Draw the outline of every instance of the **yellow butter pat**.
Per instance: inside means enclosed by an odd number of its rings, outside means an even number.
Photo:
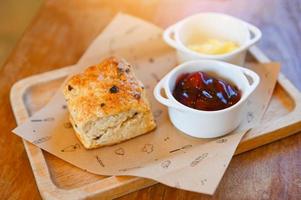
[[[191,44],[187,46],[190,49],[199,53],[206,54],[211,54],[215,55],[228,53],[238,48],[239,47],[236,43],[229,41],[223,41],[215,39],[209,39],[204,42],[199,44]]]

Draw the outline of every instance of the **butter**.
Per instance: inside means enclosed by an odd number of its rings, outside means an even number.
[[[236,43],[229,41],[225,41],[214,39],[207,39],[209,40],[205,40],[203,43],[195,44],[191,44],[187,46],[190,49],[199,53],[205,54],[209,54],[216,55],[228,53],[238,48],[239,47]]]

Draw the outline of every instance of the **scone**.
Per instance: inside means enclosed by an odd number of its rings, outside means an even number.
[[[67,81],[63,91],[70,114],[70,120],[78,138],[87,149],[96,148],[102,146],[115,144],[148,132],[155,128],[155,124],[146,95],[144,87],[134,74],[133,69],[126,61],[112,57],[105,60],[99,64],[88,68],[81,74],[74,75]]]

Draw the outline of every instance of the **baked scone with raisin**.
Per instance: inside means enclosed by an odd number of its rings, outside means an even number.
[[[102,146],[115,144],[129,139],[148,132],[154,129],[156,125],[153,118],[149,103],[147,99],[143,84],[137,79],[130,64],[129,65],[125,60],[112,57],[104,60],[101,64],[89,67],[82,73],[73,76],[67,81],[63,91],[70,115],[70,120],[78,138],[87,149],[96,148]]]

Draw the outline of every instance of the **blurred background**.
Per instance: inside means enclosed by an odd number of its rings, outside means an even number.
[[[0,0],[0,70],[5,60],[9,54],[13,49],[14,46],[18,40],[22,35],[28,25],[38,10],[41,4],[42,4],[42,0]]]
[[[91,33],[82,31],[82,26],[88,23],[92,23],[97,19],[101,19],[99,23],[95,28],[100,32],[118,11],[122,11],[134,15],[140,16],[149,21],[164,28],[178,20],[194,13],[208,11],[215,11],[229,14],[250,22],[259,27],[263,33],[263,37],[258,45],[268,56],[272,60],[281,62],[282,66],[282,71],[293,83],[298,83],[300,79],[298,75],[301,73],[300,61],[301,43],[300,37],[301,23],[300,17],[301,5],[301,0],[254,0],[250,1],[246,0],[83,0],[79,1],[71,0],[63,0],[59,1],[51,0],[0,0],[0,70],[3,69],[3,64],[34,17],[35,16],[44,18],[38,22],[48,19],[63,30],[70,28],[76,32],[73,34],[95,34],[97,31]],[[38,34],[44,33],[46,36],[42,38],[53,37],[47,27],[43,27],[43,24],[35,25],[39,30]],[[73,51],[68,53],[70,60],[66,63],[71,64],[74,62],[72,55],[78,55],[79,57],[85,48],[76,48],[82,51],[71,50]],[[75,44],[83,47],[90,42],[85,40],[82,41],[74,40]],[[80,19],[77,24],[69,24],[69,19]],[[54,53],[62,44],[55,44],[53,49]],[[91,15],[87,16],[80,10],[88,10]],[[301,91],[301,84],[296,85]],[[62,4],[56,7],[58,1]],[[65,26],[58,26],[65,22]],[[38,11],[43,6],[44,10]],[[50,12],[43,13],[47,10]],[[37,41],[41,38],[37,37]],[[38,49],[36,53],[40,53]]]

